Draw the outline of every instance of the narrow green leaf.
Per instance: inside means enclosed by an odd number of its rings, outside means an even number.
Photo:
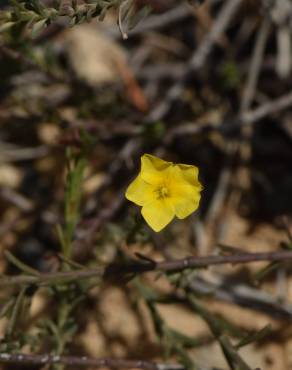
[[[21,289],[15,301],[15,305],[13,307],[11,315],[9,319],[8,324],[6,330],[6,334],[9,336],[11,336],[14,331],[17,321],[18,318],[22,316],[20,314],[25,296],[25,294],[27,287],[25,287]]]
[[[257,282],[261,281],[264,278],[273,272],[277,269],[278,269],[281,264],[280,262],[272,262],[258,271],[254,273],[253,279]]]
[[[43,19],[39,21],[34,24],[32,28],[32,37],[35,37],[39,32],[40,31],[47,26],[48,19]]]
[[[31,267],[27,265],[14,256],[12,253],[5,249],[4,254],[8,261],[17,267],[22,271],[30,275],[37,276],[39,275],[39,272]]]
[[[14,297],[10,299],[5,303],[1,305],[0,314],[0,318],[1,318],[7,315],[7,314],[11,309],[13,306],[15,302],[15,298]]]
[[[0,25],[0,32],[3,32],[9,29],[15,25],[15,22],[7,22]]]
[[[258,331],[247,336],[241,340],[240,340],[238,344],[235,345],[235,348],[238,349],[245,346],[262,339],[271,333],[271,325],[269,324],[267,325]]]

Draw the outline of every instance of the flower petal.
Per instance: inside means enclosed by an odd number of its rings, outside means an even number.
[[[193,185],[202,187],[200,183],[199,184],[198,175],[199,171],[198,167],[192,165],[178,164],[175,166],[178,167],[184,179],[184,180]]]
[[[177,198],[176,201],[175,208],[175,212],[176,216],[180,219],[184,219],[185,218],[195,211],[196,211],[199,205],[201,196],[199,191],[194,190],[193,195],[192,197],[189,196],[185,198]]]
[[[155,185],[162,182],[166,176],[168,171],[168,168],[173,165],[172,164],[171,162],[168,162],[149,154],[144,154],[141,158],[141,178],[150,184]]]
[[[126,198],[131,201],[138,205],[143,206],[144,204],[152,202],[154,198],[153,193],[153,186],[149,184],[143,180],[140,173],[128,187],[125,194]]]
[[[171,200],[175,208],[175,213],[178,218],[182,219],[188,216],[192,213],[198,208],[201,196],[200,193],[202,189],[201,185],[195,176],[196,168],[192,166],[182,165],[189,168],[180,169],[179,165],[172,166],[170,181],[170,186]]]
[[[174,214],[174,209],[171,203],[165,199],[159,199],[161,200],[156,200],[150,203],[143,206],[141,213],[145,220],[152,229],[157,232],[161,231],[174,217],[175,213]]]

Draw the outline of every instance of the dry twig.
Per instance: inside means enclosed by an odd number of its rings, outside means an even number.
[[[243,0],[228,0],[223,6],[211,30],[205,37],[202,42],[189,61],[182,78],[171,88],[163,101],[152,111],[150,113],[146,119],[147,122],[153,122],[164,118],[173,103],[182,93],[186,82],[190,74],[196,71],[202,67],[211,51],[213,46],[223,33],[227,27],[236,11]]]
[[[8,363],[34,365],[57,364],[61,364],[70,366],[87,367],[91,367],[98,368],[103,367],[115,369],[120,368],[129,369],[136,368],[146,370],[182,370],[185,368],[179,364],[169,364],[155,363],[150,361],[136,360],[129,360],[109,358],[103,358],[95,359],[84,356],[80,357],[74,356],[45,355],[28,354],[20,354],[0,353],[0,362],[4,363]]]
[[[112,264],[106,267],[100,267],[92,269],[84,269],[65,272],[43,273],[33,276],[29,275],[7,276],[0,277],[0,287],[20,285],[48,285],[56,283],[60,283],[71,282],[75,280],[93,278],[102,278],[112,280],[119,278],[152,271],[167,272],[176,272],[194,268],[205,268],[213,265],[232,264],[239,264],[263,261],[283,261],[292,260],[292,251],[284,251],[239,254],[233,255],[223,255],[199,257],[188,257],[181,259],[158,262],[150,260],[147,262],[138,260],[130,261],[126,264]]]

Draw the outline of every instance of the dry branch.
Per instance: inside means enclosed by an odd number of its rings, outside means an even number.
[[[114,280],[118,278],[130,276],[134,274],[140,274],[153,271],[162,272],[177,272],[193,268],[205,268],[212,265],[233,264],[238,264],[265,261],[285,261],[292,260],[292,251],[286,251],[282,251],[238,254],[234,255],[225,255],[198,257],[187,257],[182,259],[157,262],[149,259],[149,263],[145,260],[135,260],[131,261],[126,264],[112,264],[108,266],[91,269],[86,269],[64,272],[44,273],[34,276],[29,275],[7,276],[0,277],[0,287],[20,285],[48,285],[63,282],[61,283],[71,282],[75,280],[93,278],[101,278],[110,280]]]
[[[173,103],[182,93],[186,82],[190,74],[202,67],[211,51],[214,44],[218,41],[225,30],[228,26],[233,16],[243,0],[230,0],[223,5],[221,10],[209,33],[207,34],[198,48],[190,59],[182,77],[169,91],[164,100],[150,113],[146,119],[147,122],[153,122],[164,118]]]
[[[115,369],[119,368],[130,369],[134,368],[138,369],[149,370],[181,370],[185,368],[179,364],[169,364],[157,363],[149,361],[137,360],[129,360],[109,358],[103,358],[95,359],[84,356],[80,357],[74,356],[68,356],[50,355],[46,354],[42,355],[29,354],[20,354],[0,353],[0,362],[4,363],[25,364],[30,365],[61,364],[70,366],[87,367],[91,367],[98,368],[103,367]]]

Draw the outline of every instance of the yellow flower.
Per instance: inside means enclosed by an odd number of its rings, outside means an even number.
[[[157,157],[145,153],[141,158],[141,170],[139,174],[127,189],[125,194],[127,199],[142,207],[141,213],[145,220],[154,231],[158,232],[164,228],[176,215],[179,219],[183,219],[191,214],[198,208],[200,200],[200,194],[202,187],[198,179],[198,168],[192,165],[178,164],[165,161]]]

